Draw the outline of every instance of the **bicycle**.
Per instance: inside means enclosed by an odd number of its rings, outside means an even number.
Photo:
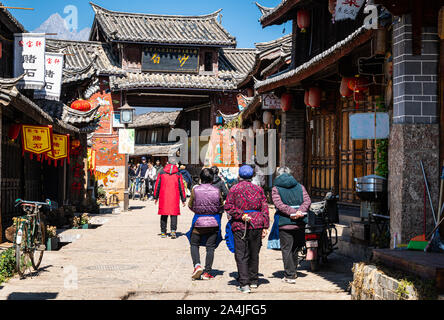
[[[21,205],[26,215],[17,218],[15,222],[16,231],[14,239],[15,252],[16,256],[16,270],[22,279],[27,268],[28,268],[32,265],[33,269],[37,270],[41,263],[46,246],[45,245],[45,226],[40,215],[40,210],[43,206],[47,206],[51,209],[51,201],[41,202],[26,201],[18,198],[15,202],[15,207]]]

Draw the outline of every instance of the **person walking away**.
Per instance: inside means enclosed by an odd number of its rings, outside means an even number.
[[[151,161],[148,164],[148,168],[145,175],[145,180],[147,183],[147,194],[150,199],[153,199],[154,184],[155,182],[156,174],[156,170],[153,165]]]
[[[276,209],[275,219],[269,239],[269,248],[281,248],[284,267],[284,281],[291,284],[296,284],[298,260],[298,253],[305,244],[305,231],[304,212],[307,212],[311,204],[311,200],[304,186],[299,183],[291,174],[291,170],[287,167],[280,167],[277,172],[278,176],[275,180],[272,190],[272,199]],[[273,246],[270,242],[276,241],[278,238],[280,242]]]
[[[221,218],[223,210],[223,200],[220,192],[218,188],[212,185],[214,175],[212,170],[208,168],[204,168],[200,174],[200,178],[201,184],[192,188],[190,199],[188,203],[189,208],[195,213],[190,231],[187,234],[190,244],[190,248],[194,269],[192,276],[193,280],[201,279],[205,280],[209,280],[215,277],[211,273],[215,250],[222,240],[221,229]],[[205,268],[203,269],[200,262],[199,246],[206,246],[206,253]]]
[[[177,220],[180,213],[180,200],[185,207],[186,196],[182,177],[178,169],[173,160],[161,170],[157,178],[154,191],[155,204],[159,203],[158,215],[161,215],[161,237],[166,239],[167,221],[170,215],[171,231],[171,238],[176,240]]]
[[[186,183],[185,188],[187,192],[187,195],[189,195],[192,188],[192,179],[191,175],[187,169],[186,171],[186,167],[185,165],[181,165],[180,168],[180,173],[181,173],[183,178],[185,182]]]
[[[148,168],[148,163],[147,165],[146,157],[142,157],[141,160],[142,161],[138,167],[136,171],[136,175],[138,179],[136,180],[137,186],[137,190],[141,196],[141,194],[146,194],[146,183],[144,188],[143,179],[145,179],[146,172]],[[145,188],[145,190],[142,189]]]
[[[225,200],[228,194],[228,190],[225,184],[225,183],[219,175],[219,169],[217,166],[213,166],[211,169],[213,172],[214,176],[213,185],[217,187],[221,192],[223,199]]]
[[[234,238],[234,244],[235,258],[238,270],[238,279],[239,285],[238,289],[243,293],[251,293],[250,288],[257,288],[258,284],[259,253],[262,245],[262,239],[266,236],[269,226],[269,211],[267,201],[263,189],[258,186],[250,183],[254,173],[252,166],[244,165],[239,170],[239,178],[240,182],[232,187],[228,194],[225,205],[225,209],[231,222],[231,228]]]
[[[157,176],[163,168],[163,167],[158,159],[155,163],[154,167],[156,170],[156,179],[157,181]]]

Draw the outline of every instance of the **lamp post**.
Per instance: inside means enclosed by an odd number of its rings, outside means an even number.
[[[134,119],[134,110],[136,109],[128,105],[128,103],[124,103],[126,104],[120,108],[120,122],[125,125],[125,130],[127,130],[129,124],[132,124]],[[124,212],[128,211],[129,203],[129,189],[128,172],[129,154],[125,154],[125,179],[124,200],[124,209],[123,207]]]

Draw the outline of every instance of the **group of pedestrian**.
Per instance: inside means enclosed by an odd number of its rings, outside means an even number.
[[[200,184],[192,188],[188,206],[194,214],[191,227],[186,235],[190,243],[190,251],[194,268],[191,277],[194,280],[200,279],[207,280],[214,278],[212,271],[215,250],[223,239],[222,234],[222,216],[225,210],[228,220],[225,230],[225,239],[229,250],[233,252],[238,271],[238,289],[243,293],[250,293],[252,288],[257,288],[259,284],[259,255],[263,239],[267,236],[270,225],[269,208],[263,188],[257,184],[253,183],[254,169],[247,164],[239,168],[239,182],[228,190],[224,182],[219,176],[219,171],[217,167],[203,169],[200,174]],[[296,282],[298,261],[298,251],[304,246],[305,238],[305,225],[303,218],[311,203],[310,198],[304,187],[292,176],[289,168],[283,167],[278,169],[277,175],[272,190],[272,198],[276,208],[273,226],[268,242],[274,244],[273,248],[281,248],[285,273],[284,281],[291,284]],[[174,162],[167,164],[159,174],[154,191],[154,198],[159,204],[158,214],[161,215],[161,237],[166,239],[167,217],[171,216],[171,238],[176,238],[177,218],[180,213],[180,200],[186,206],[186,195],[183,176]],[[206,247],[206,260],[203,268],[200,260],[199,249],[202,246]]]
[[[157,177],[160,172],[162,168],[161,164],[158,159],[154,165],[152,161],[147,161],[146,157],[141,157],[141,163],[136,165],[132,164],[129,165],[128,174],[130,180],[134,178],[135,188],[135,192],[149,199],[153,200],[154,187]]]

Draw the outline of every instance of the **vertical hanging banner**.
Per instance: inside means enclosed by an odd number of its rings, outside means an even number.
[[[45,46],[46,48],[45,34],[21,33],[23,34],[14,34],[14,77],[18,77],[25,73],[24,78],[18,83],[17,87],[24,89],[34,89],[41,90],[45,85]]]
[[[48,162],[50,162],[50,160],[53,160],[56,167],[57,167],[57,161],[60,160],[67,158],[69,164],[69,135],[67,135],[53,134],[53,149],[52,153],[50,152],[47,153],[46,156],[48,158]]]
[[[52,146],[53,148],[52,139],[52,126],[38,126],[22,125],[22,140],[23,156],[25,152],[30,153],[32,159],[33,154],[40,156],[48,153],[52,154]]]
[[[119,129],[119,154],[134,154],[135,144],[135,129]]]
[[[338,0],[336,4],[335,13],[335,21],[339,21],[347,19],[355,20],[357,16],[365,1],[366,0]]]
[[[60,99],[63,68],[64,60],[64,53],[45,53],[45,86],[42,90],[38,90],[34,91],[34,98],[37,99],[59,100]]]
[[[87,151],[87,153],[88,169],[92,175],[95,173],[96,169],[96,151],[91,148],[88,148]]]

